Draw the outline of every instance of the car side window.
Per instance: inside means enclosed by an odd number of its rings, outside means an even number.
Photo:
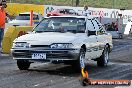
[[[100,29],[97,33],[101,35],[106,33],[105,28],[102,26],[100,26]]]
[[[99,21],[95,19],[94,21],[96,26],[94,26],[98,28],[94,28],[97,30],[97,35],[102,35],[106,33],[105,28],[103,26]]]
[[[87,31],[86,32],[88,36],[95,35],[96,35],[96,31],[93,24],[91,19],[89,19],[88,18],[86,27]]]
[[[99,30],[99,26],[95,20],[94,18],[92,21],[94,25],[94,28],[97,32]]]
[[[37,15],[33,15],[33,20],[39,20],[39,16]]]
[[[95,31],[93,24],[90,18],[89,20],[88,18],[86,26],[87,30],[91,31]]]
[[[69,10],[69,14],[75,14],[75,11],[71,9]]]
[[[65,11],[64,10],[60,10],[59,13],[65,14]]]

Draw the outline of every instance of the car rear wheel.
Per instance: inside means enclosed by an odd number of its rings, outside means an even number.
[[[108,45],[106,45],[102,54],[100,57],[100,58],[97,59],[97,65],[100,66],[104,67],[108,65],[109,59],[109,49]]]
[[[31,63],[29,61],[25,60],[17,60],[17,65],[20,70],[28,70],[28,68],[29,68]]]
[[[73,61],[72,65],[75,71],[80,72],[81,70],[81,68],[85,68],[85,53],[84,49],[81,49],[77,60],[75,61]]]

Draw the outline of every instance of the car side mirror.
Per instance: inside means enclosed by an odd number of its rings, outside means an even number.
[[[95,35],[96,35],[96,31],[92,31],[88,30],[87,34],[88,36]]]

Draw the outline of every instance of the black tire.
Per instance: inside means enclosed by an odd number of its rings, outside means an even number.
[[[109,59],[109,49],[108,45],[106,45],[102,54],[100,57],[100,58],[97,59],[97,66],[106,67],[108,65]]]
[[[119,39],[123,39],[123,35],[121,34],[119,34]]]
[[[17,60],[17,65],[20,70],[28,70],[28,68],[29,68],[31,63],[29,61],[25,60]]]
[[[72,65],[73,69],[77,72],[81,72],[81,68],[84,68],[85,70],[85,62],[84,61],[85,57],[85,53],[84,49],[81,49],[77,60],[75,61],[73,61]],[[81,62],[81,58],[82,56],[83,60]]]

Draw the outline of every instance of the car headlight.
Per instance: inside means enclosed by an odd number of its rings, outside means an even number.
[[[49,47],[54,48],[72,48],[73,46],[73,44],[69,43],[63,43],[61,44],[51,44],[51,46]]]
[[[13,48],[29,48],[30,46],[30,44],[28,43],[22,43],[16,42],[18,43],[13,43]]]

